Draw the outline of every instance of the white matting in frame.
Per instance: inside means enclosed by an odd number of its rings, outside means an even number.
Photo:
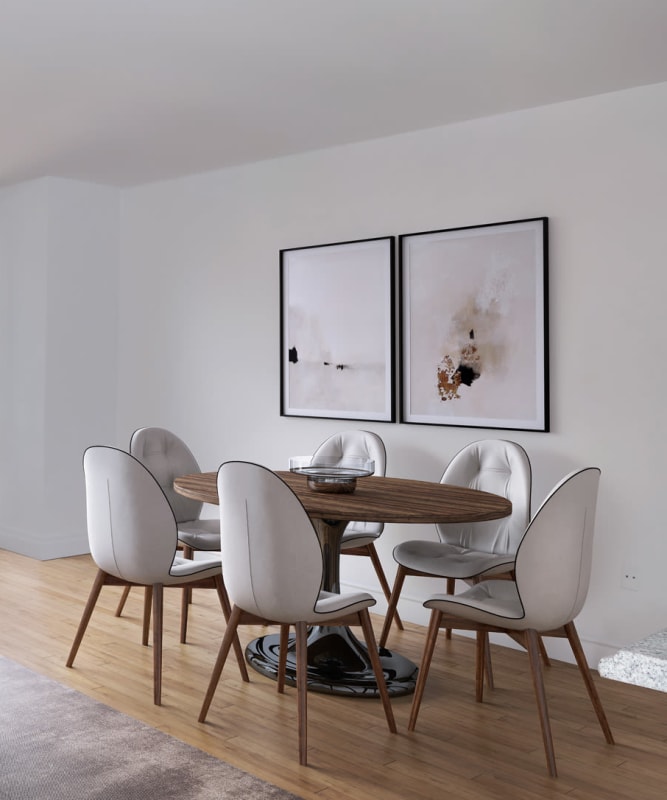
[[[401,340],[401,422],[538,431],[549,430],[548,374],[547,217],[399,236]]]
[[[395,421],[394,310],[394,236],[340,243],[280,250],[281,306],[281,415],[383,421]]]

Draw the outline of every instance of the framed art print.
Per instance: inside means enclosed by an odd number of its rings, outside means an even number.
[[[412,234],[399,235],[399,268],[401,359],[401,422],[413,423],[541,431],[549,430],[548,359],[548,219],[538,218]]]
[[[395,421],[394,299],[394,236],[347,242],[280,250],[281,322],[281,415],[381,421]]]

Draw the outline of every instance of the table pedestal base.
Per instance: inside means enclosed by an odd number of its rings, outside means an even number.
[[[310,628],[307,641],[308,663],[308,690],[341,695],[375,697],[379,695],[375,678],[366,647],[344,626],[315,626]],[[381,648],[379,652],[389,695],[396,696],[408,694],[414,691],[418,670],[416,665],[404,657]],[[253,669],[272,679],[277,679],[279,654],[279,634],[261,637],[251,642],[246,649],[246,660]],[[296,686],[296,652],[294,636],[290,636],[287,659],[286,684]]]

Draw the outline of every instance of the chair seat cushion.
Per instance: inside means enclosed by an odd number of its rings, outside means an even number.
[[[444,578],[467,579],[478,575],[506,573],[514,568],[514,557],[506,554],[487,553],[447,543],[418,540],[413,540],[399,544],[394,548],[393,555],[396,562],[408,569]]]
[[[446,614],[454,614],[458,617],[492,625],[501,623],[504,627],[513,628],[515,622],[518,629],[526,627],[522,622],[525,616],[524,609],[515,582],[508,580],[485,580],[458,594],[435,594],[423,603],[425,607],[439,610]]]
[[[353,592],[342,594],[320,591],[315,607],[315,613],[312,620],[306,620],[309,622],[324,622],[329,617],[334,618],[338,616],[355,613],[361,610],[375,605],[376,601],[368,592]]]
[[[164,585],[170,585],[170,583],[178,583],[182,581],[195,580],[211,577],[221,574],[222,568],[222,563],[220,559],[204,558],[195,560],[191,559],[185,559],[176,555],[170,570],[170,580],[163,581]]]
[[[379,538],[380,534],[372,534],[361,532],[347,532],[342,536],[341,549],[343,551],[348,548],[361,547],[374,542]]]
[[[183,543],[196,550],[211,551],[220,551],[220,524],[219,519],[199,519],[191,521],[178,523],[178,539]]]

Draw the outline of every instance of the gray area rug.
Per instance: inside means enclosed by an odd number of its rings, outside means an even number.
[[[260,800],[296,800],[294,795],[265,782],[46,677],[37,674],[0,656],[0,800],[7,800],[181,800],[218,800],[256,798]]]

